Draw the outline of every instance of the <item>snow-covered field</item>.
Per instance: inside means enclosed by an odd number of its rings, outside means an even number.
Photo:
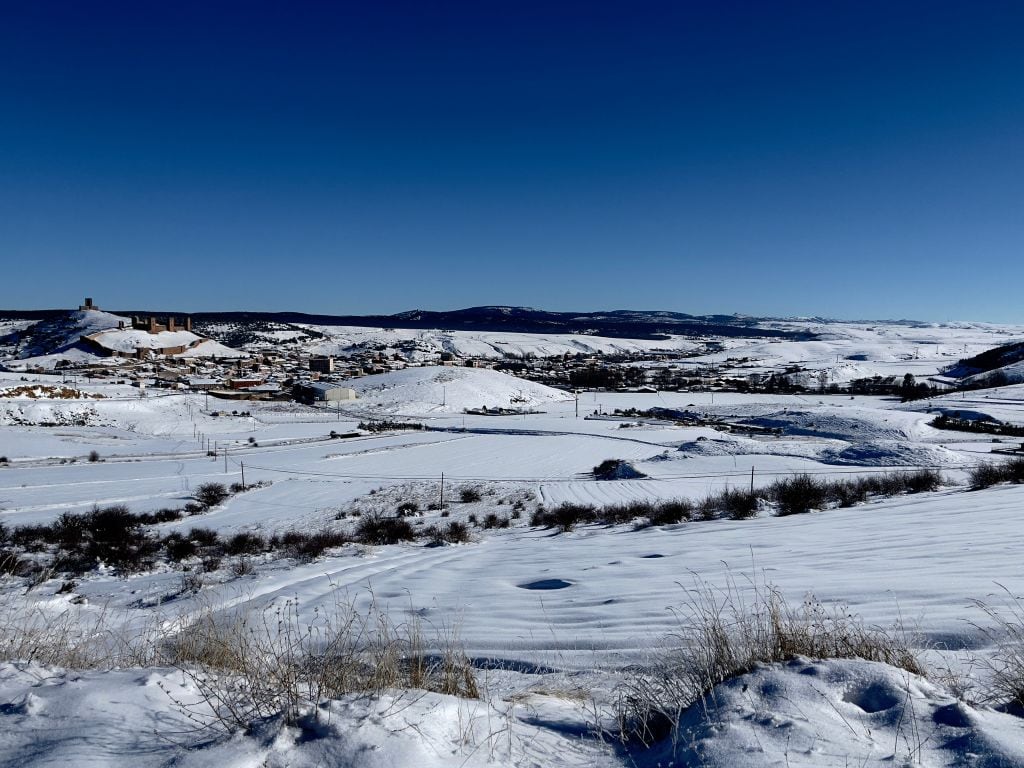
[[[507,357],[546,357],[568,354],[613,354],[658,351],[671,351],[685,353],[701,349],[700,343],[680,337],[663,340],[625,339],[575,334],[539,334],[467,331],[430,331],[407,329],[384,329],[338,326],[308,326],[313,330],[326,336],[311,347],[311,351],[320,354],[343,354],[347,351],[365,346],[392,345],[402,344],[414,347],[422,353],[449,352],[467,356],[498,358]]]
[[[978,603],[1024,593],[1022,508],[1024,485],[967,490],[965,476],[998,446],[984,435],[940,431],[927,424],[938,411],[980,414],[1024,424],[1024,385],[903,403],[879,397],[705,393],[584,393],[578,397],[482,368],[421,368],[357,380],[359,399],[336,410],[277,403],[242,403],[234,415],[196,393],[141,397],[130,386],[82,384],[83,398],[0,397],[0,521],[8,528],[53,522],[62,514],[123,503],[136,513],[183,507],[203,483],[265,482],[195,516],[152,526],[161,535],[203,526],[226,536],[241,532],[350,531],[362,518],[415,502],[414,528],[499,515],[509,527],[471,526],[470,542],[434,547],[420,541],[382,546],[346,545],[308,562],[255,554],[238,570],[231,557],[204,573],[167,564],[126,576],[104,566],[81,578],[3,579],[4,606],[30,606],[52,620],[109,621],[114,627],[155,621],[168,632],[201,613],[264,612],[292,600],[300,623],[313,623],[343,596],[365,606],[370,601],[398,622],[416,616],[429,636],[452,631],[474,667],[483,695],[479,700],[396,689],[382,696],[337,698],[297,728],[265,721],[248,733],[225,736],[197,727],[180,703],[197,698],[196,682],[173,667],[73,670],[23,660],[0,663],[0,765],[380,766],[719,765],[725,766],[1024,765],[1024,723],[1013,714],[956,698],[938,673],[927,680],[873,661],[800,659],[759,669],[719,687],[716,697],[683,715],[675,741],[625,749],[596,734],[597,725],[608,728],[616,686],[647,665],[680,627],[695,583],[744,593],[763,583],[797,606],[810,593],[831,608],[844,607],[870,625],[908,627],[934,670],[950,668],[984,685],[984,671],[967,657],[991,658],[995,650]],[[941,490],[786,518],[762,511],[753,519],[696,521],[652,527],[583,525],[568,533],[529,525],[532,512],[566,502],[605,505],[650,499],[701,498],[728,488],[760,487],[796,473],[841,479],[918,467],[941,469],[948,483]],[[1021,329],[978,325],[931,327],[830,325],[831,337],[812,342],[730,341],[727,351],[694,362],[746,357],[752,370],[777,370],[797,361],[809,368],[928,377],[950,362],[1021,335]],[[729,423],[781,430],[777,435],[721,431],[651,419],[608,417],[616,409],[682,409]],[[567,349],[581,340],[452,334],[452,345],[485,344],[500,352]],[[626,460],[646,478],[610,481],[594,480],[591,468],[608,458]],[[398,417],[425,428],[348,436],[362,420]],[[27,384],[56,385],[61,377],[2,375],[0,391]],[[480,406],[521,408],[516,415],[482,416],[462,412]],[[333,331],[329,344],[343,346],[357,330]],[[585,337],[588,344],[629,344]]]

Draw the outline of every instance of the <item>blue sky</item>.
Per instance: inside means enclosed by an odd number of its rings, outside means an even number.
[[[1024,4],[992,2],[485,2],[37,2],[0,5],[0,308],[70,307],[89,294],[103,306],[369,313],[507,303],[566,311],[626,308],[751,314],[1024,322],[1019,293],[1024,273]]]

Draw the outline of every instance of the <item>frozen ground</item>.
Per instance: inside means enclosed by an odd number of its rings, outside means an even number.
[[[974,413],[1024,423],[1024,385],[906,404],[883,398],[836,396],[749,396],[719,393],[583,394],[578,403],[567,395],[482,369],[424,369],[361,381],[361,399],[337,412],[271,403],[242,403],[250,415],[212,414],[201,394],[140,398],[129,386],[80,385],[88,399],[0,398],[0,519],[7,527],[51,521],[63,513],[123,502],[136,512],[183,505],[201,483],[262,480],[272,484],[237,495],[200,516],[158,526],[162,533],[202,525],[224,533],[350,527],[354,510],[392,512],[404,500],[419,504],[418,527],[522,509],[508,529],[474,529],[470,543],[432,548],[419,543],[337,549],[310,563],[254,556],[252,572],[235,577],[227,566],[203,576],[201,589],[183,590],[183,571],[167,566],[123,579],[103,569],[66,588],[59,577],[33,587],[7,578],[3,598],[34,606],[46,616],[111,614],[121,620],[262,608],[296,599],[304,621],[345,595],[380,605],[397,617],[416,615],[428,629],[454,627],[488,694],[480,702],[398,690],[381,698],[335,700],[316,728],[290,729],[269,722],[247,736],[215,737],[186,719],[161,686],[180,699],[196,694],[177,670],[163,668],[79,672],[16,662],[0,665],[0,765],[140,765],[243,766],[670,765],[1024,765],[1024,732],[1016,716],[959,701],[940,685],[868,661],[801,661],[762,669],[722,686],[710,707],[685,715],[674,754],[667,743],[628,754],[593,735],[594,723],[604,723],[614,683],[645,663],[675,630],[692,585],[769,582],[794,604],[811,592],[830,606],[844,605],[871,624],[911,626],[937,666],[964,667],[963,653],[989,653],[978,601],[1024,592],[1020,563],[1024,485],[969,491],[962,484],[966,470],[993,457],[985,436],[939,431],[927,426],[936,411]],[[565,534],[528,525],[532,509],[565,501],[605,504],[641,499],[698,498],[726,487],[759,486],[796,471],[836,478],[916,466],[941,468],[951,484],[940,491],[805,515],[697,522],[649,528],[584,526]],[[900,356],[942,337],[946,344],[1002,343],[1003,329],[914,329],[914,337],[846,333],[820,349],[756,343],[761,365],[865,353],[902,374]],[[643,419],[607,417],[615,408],[681,408],[731,422],[782,429],[781,436],[753,436]],[[413,419],[428,429],[334,438],[372,415]],[[648,478],[597,482],[589,471],[606,458],[627,459]],[[537,413],[493,417],[464,415],[462,408],[512,402]],[[428,506],[440,497],[443,472],[447,518]],[[0,389],[21,385],[21,374],[0,379]],[[480,490],[480,501],[460,501],[463,489]]]

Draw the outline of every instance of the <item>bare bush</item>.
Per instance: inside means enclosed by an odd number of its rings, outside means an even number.
[[[421,511],[419,505],[416,501],[411,500],[407,501],[404,501],[397,506],[396,513],[400,516],[412,516],[417,514]]]
[[[80,669],[112,669],[116,667],[140,666],[154,662],[152,639],[155,626],[149,618],[142,625],[103,608],[99,610],[68,606],[56,611],[27,601],[16,595],[8,594],[0,602],[0,660],[33,661],[41,664]]]
[[[185,702],[166,691],[181,710],[199,725],[232,731],[247,730],[259,720],[281,717],[288,725],[317,710],[319,702],[351,693],[378,694],[392,688],[421,689],[470,698],[480,697],[473,666],[460,647],[454,630],[435,632],[429,641],[417,620],[397,624],[373,602],[365,610],[357,610],[355,600],[340,599],[301,618],[298,604],[291,600],[256,613],[240,609],[232,614],[208,608],[195,617],[168,622],[152,616],[140,623],[129,616],[73,607],[55,612],[8,593],[0,603],[0,661],[17,660],[76,669],[103,669],[170,665],[178,667],[200,695]],[[168,626],[177,630],[169,639]]]
[[[228,538],[224,544],[224,549],[227,555],[248,555],[257,554],[263,551],[267,548],[267,543],[265,539],[258,534],[250,532],[240,532]]]
[[[480,489],[474,486],[471,486],[460,489],[460,500],[464,503],[473,503],[481,501],[482,497]]]
[[[290,531],[270,539],[267,546],[273,550],[283,550],[286,555],[303,562],[309,562],[323,555],[327,550],[343,546],[351,541],[350,537],[339,531],[325,530],[308,533],[300,531]]]
[[[361,519],[355,534],[357,540],[365,544],[386,545],[415,540],[416,534],[410,523],[403,517],[386,517],[375,515],[368,515]]]
[[[751,518],[757,515],[759,504],[759,496],[756,491],[737,489],[727,489],[719,495],[718,500],[722,513],[730,519],[739,520]]]
[[[539,507],[532,517],[531,524],[535,526],[558,527],[564,532],[571,531],[578,524],[598,521],[597,510],[592,505],[569,503],[563,503],[549,511]]]
[[[1019,483],[1024,482],[1024,458],[1015,457],[1009,461],[1000,464],[990,463],[983,463],[971,469],[968,474],[970,489],[975,490],[987,488],[1000,483],[1007,482]]]
[[[466,543],[471,540],[470,531],[466,524],[456,521],[452,521],[448,525],[436,526],[432,526],[424,531],[424,535],[430,539],[430,544],[437,546],[445,544]]]
[[[1003,476],[1001,470],[997,465],[990,463],[982,463],[977,466],[970,469],[968,473],[969,486],[973,491],[990,487],[998,483],[1002,482]]]
[[[1015,483],[1024,483],[1024,457],[1014,457],[1003,464],[1004,475],[1007,481]]]
[[[677,524],[689,519],[693,513],[693,507],[688,501],[681,499],[662,502],[657,504],[648,516],[649,522],[653,525],[662,525]]]
[[[364,611],[357,610],[354,601],[340,601],[327,610],[316,610],[312,618],[300,616],[298,602],[290,600],[259,613],[242,613],[227,617],[209,610],[175,637],[164,649],[173,663],[181,669],[199,692],[199,702],[175,702],[198,722],[231,732],[249,729],[255,722],[278,716],[287,724],[294,724],[307,715],[316,713],[319,702],[352,693],[380,693],[393,688],[414,688],[473,698],[479,696],[472,665],[457,645],[453,632],[441,637],[440,650],[429,653],[421,626],[416,622],[396,624],[374,604]]]
[[[206,508],[211,508],[223,502],[230,496],[230,492],[223,484],[210,482],[200,485],[195,491],[193,496],[198,503]]]
[[[769,498],[777,505],[777,515],[782,516],[807,513],[814,509],[820,509],[825,506],[827,499],[825,484],[806,474],[801,474],[793,477],[780,479],[774,482],[768,489]]]

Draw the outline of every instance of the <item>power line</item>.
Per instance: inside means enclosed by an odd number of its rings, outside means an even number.
[[[874,473],[902,473],[926,470],[971,470],[981,464],[957,464],[953,465],[919,465],[899,467],[866,467],[839,469],[819,469],[760,471],[758,477],[777,477],[803,475],[860,475]],[[395,481],[437,481],[438,475],[342,473],[264,466],[250,463],[249,469],[293,475],[351,480]],[[460,482],[501,483],[554,483],[609,482],[586,476],[560,477],[512,477],[454,476],[446,473],[446,479]],[[662,482],[680,480],[700,480],[748,477],[750,473],[745,469],[726,473],[716,472],[670,475],[630,479],[632,482]]]

